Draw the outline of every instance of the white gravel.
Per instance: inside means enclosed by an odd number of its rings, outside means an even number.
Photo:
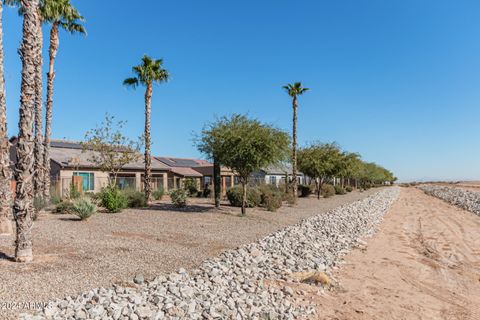
[[[385,214],[400,193],[397,187],[382,190],[365,199],[304,220],[297,224],[283,229],[253,243],[223,252],[218,257],[204,261],[198,268],[189,273],[184,268],[165,276],[159,276],[151,281],[145,281],[142,276],[135,277],[136,287],[116,286],[91,290],[78,296],[52,301],[49,306],[36,316],[24,315],[23,319],[299,319],[315,313],[315,305],[302,305],[293,297],[291,287],[277,288],[273,286],[268,286],[265,280],[285,279],[294,272],[308,270],[328,270],[339,263],[344,255],[364,237],[372,235]]]
[[[467,190],[459,188],[443,186],[433,185],[424,185],[417,187],[424,191],[425,193],[443,200],[451,204],[476,214],[476,215],[480,215],[480,193]]]

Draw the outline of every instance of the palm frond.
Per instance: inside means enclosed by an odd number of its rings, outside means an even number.
[[[139,84],[139,82],[138,78],[130,77],[132,78],[128,78],[123,81],[123,85],[129,87],[133,88],[134,90]]]

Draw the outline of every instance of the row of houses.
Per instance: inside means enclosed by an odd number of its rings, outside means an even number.
[[[104,172],[91,161],[90,151],[84,151],[81,143],[61,140],[51,140],[51,173],[52,185],[60,196],[64,196],[69,191],[73,181],[80,181],[81,191],[86,192],[98,192],[107,185],[110,177],[108,172]],[[199,159],[153,156],[151,160],[152,186],[153,191],[162,187],[166,192],[182,187],[186,179],[191,179],[200,191],[209,188],[213,185],[213,164],[205,160]],[[123,166],[117,177],[117,185],[122,189],[133,189],[141,191],[143,187],[144,164],[142,156],[138,161]],[[252,182],[278,185],[285,183],[286,176],[292,177],[292,173],[290,167],[273,166],[257,171],[252,177]],[[221,167],[221,182],[223,191],[239,183],[238,176],[229,168]],[[300,184],[304,182],[304,175],[299,173],[297,177]],[[13,146],[15,141],[11,141]]]

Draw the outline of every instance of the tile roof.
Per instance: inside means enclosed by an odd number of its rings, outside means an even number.
[[[77,167],[90,168],[96,168],[96,165],[89,160],[89,159],[94,151],[87,151],[83,152],[83,148],[79,143],[66,141],[52,140],[50,155],[51,159],[63,167],[73,168]],[[140,156],[138,160],[127,164],[122,168],[124,169],[137,170],[144,169],[144,165],[143,156]],[[156,170],[169,171],[171,168],[152,157],[152,170]]]

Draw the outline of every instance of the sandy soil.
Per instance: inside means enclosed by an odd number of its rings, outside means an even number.
[[[246,217],[238,217],[239,209],[223,205],[221,210],[215,210],[209,199],[193,199],[187,210],[176,209],[166,201],[154,204],[150,209],[127,210],[116,214],[98,213],[86,221],[78,221],[75,216],[46,214],[40,217],[34,226],[34,263],[20,264],[10,261],[14,253],[13,237],[0,237],[0,320],[9,314],[2,307],[1,302],[45,302],[53,298],[62,298],[68,295],[74,295],[92,288],[131,281],[135,274],[143,274],[147,279],[157,275],[170,272],[182,267],[189,269],[195,267],[207,258],[217,255],[221,251],[254,241],[287,225],[295,224],[302,219],[363,198],[379,190],[373,189],[363,193],[355,192],[340,196],[318,200],[314,198],[300,199],[296,207],[285,206],[274,213],[260,209],[249,209]]]
[[[449,205],[438,199],[426,195],[416,188],[403,188],[400,197],[387,215],[378,233],[371,239],[363,250],[357,249],[347,255],[345,264],[334,273],[334,277],[341,285],[326,294],[309,296],[318,303],[318,319],[460,319],[480,319],[480,218],[468,212]]]

